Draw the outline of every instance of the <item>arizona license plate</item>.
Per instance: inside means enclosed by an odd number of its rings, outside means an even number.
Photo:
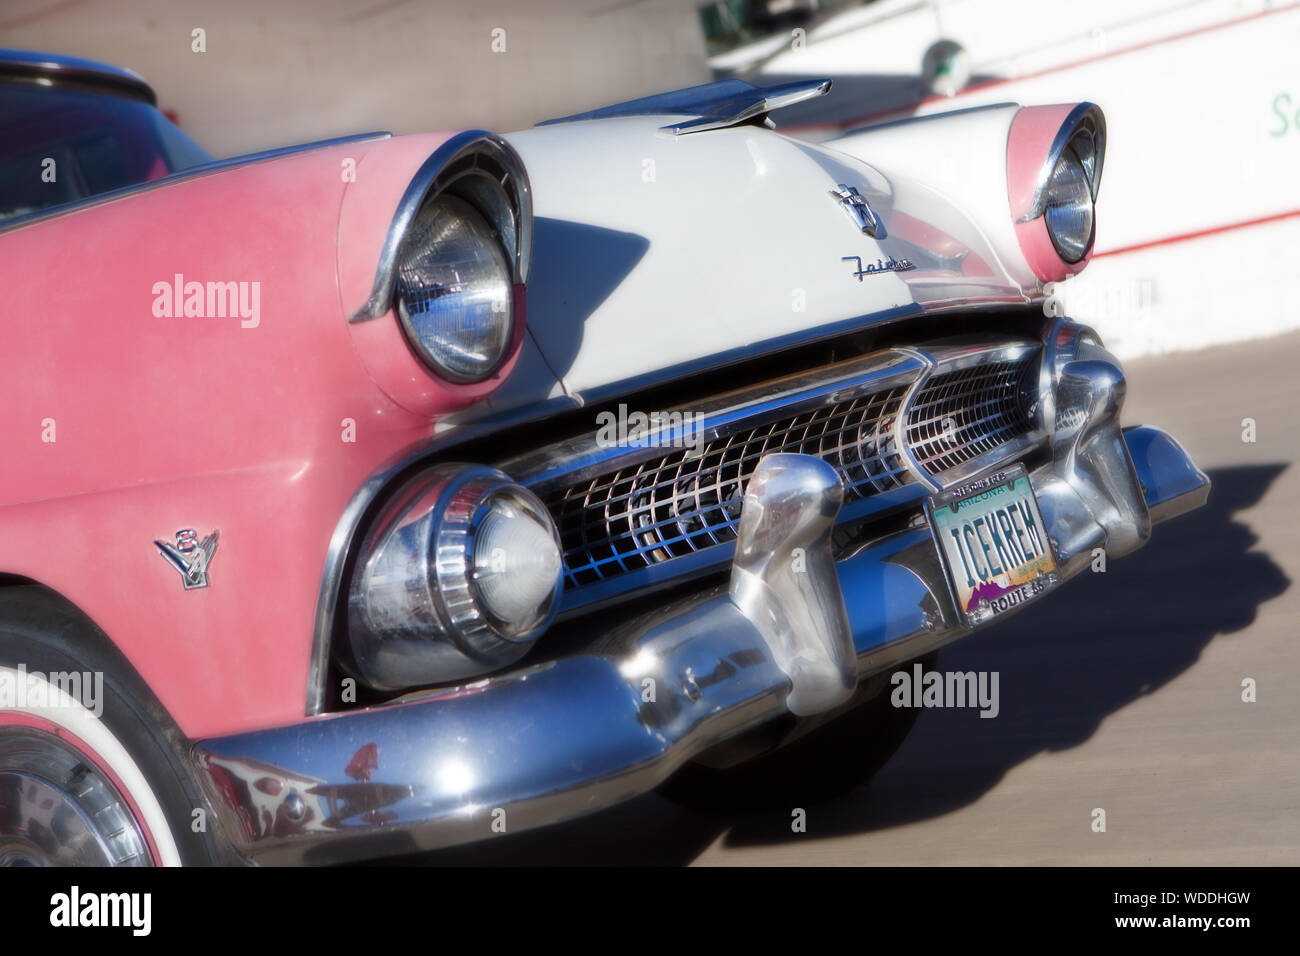
[[[927,506],[930,522],[958,610],[968,625],[980,624],[1024,604],[1060,582],[1057,561],[1027,473],[1021,464],[990,472],[930,497]]]

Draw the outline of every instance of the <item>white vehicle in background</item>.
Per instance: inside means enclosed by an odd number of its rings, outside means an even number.
[[[1300,248],[1300,3],[1261,0],[1104,0],[884,0],[843,11],[802,32],[775,37],[712,58],[714,70],[765,85],[827,75],[836,82],[833,95],[780,115],[782,129],[810,139],[830,139],[860,127],[1002,102],[1045,103],[1089,99],[1103,107],[1116,148],[1107,156],[1107,189],[1097,208],[1102,226],[1090,270],[1056,290],[1070,311],[1087,314],[1115,353],[1125,358],[1274,334],[1300,327],[1290,282]],[[961,166],[965,151],[953,148],[938,158]],[[1224,321],[1222,301],[1237,303],[1231,321]]]

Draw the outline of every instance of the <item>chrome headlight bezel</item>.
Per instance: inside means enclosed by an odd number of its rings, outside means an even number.
[[[564,579],[558,531],[549,512],[535,495],[496,469],[477,465],[439,464],[421,472],[396,489],[363,542],[349,583],[347,643],[339,659],[342,666],[368,685],[381,690],[399,690],[477,676],[513,664],[547,630],[559,608]],[[555,552],[556,581],[528,619],[507,624],[486,603],[476,580],[475,545],[482,521],[499,498],[506,498],[543,530]]]
[[[1009,188],[1017,233],[1032,269],[1039,279],[1056,281],[1083,269],[1093,250],[1096,233],[1096,208],[1106,148],[1106,124],[1104,114],[1096,104],[1085,102],[1075,105],[1062,120],[1032,177],[1032,191],[1023,201],[1018,197],[1017,184],[1023,182],[1024,166],[1018,172],[1008,160]],[[1013,121],[1011,153],[1027,148],[1037,150],[1034,124],[1055,107],[1023,107]],[[1074,186],[1073,209],[1062,201],[1062,188]],[[1078,227],[1072,235],[1065,231],[1072,213]],[[1045,260],[1037,249],[1040,236],[1048,257],[1056,261]]]
[[[531,256],[533,222],[530,184],[521,158],[503,137],[480,130],[468,130],[448,138],[420,167],[400,199],[379,258],[372,290],[364,305],[348,320],[352,323],[364,323],[398,311],[396,297],[399,268],[412,237],[412,225],[443,196],[455,196],[475,209],[495,232],[501,250],[509,265],[512,301],[507,304],[506,317],[511,324],[504,355],[489,368],[476,369],[473,374],[461,374],[442,365],[406,324],[402,324],[403,335],[415,356],[439,378],[453,385],[470,385],[491,379],[518,349],[522,341],[522,289],[526,283]]]
[[[1027,210],[1019,221],[1026,222],[1037,218],[1043,214],[1052,173],[1066,150],[1072,150],[1082,163],[1088,180],[1089,191],[1094,203],[1098,197],[1105,156],[1107,134],[1104,114],[1096,104],[1084,101],[1070,111],[1054,137],[1039,170],[1032,200]]]

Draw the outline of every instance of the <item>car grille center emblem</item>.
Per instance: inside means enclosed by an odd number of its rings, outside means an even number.
[[[856,188],[842,183],[828,194],[839,203],[861,232],[878,239],[883,239],[887,235],[884,224],[867,201]]]
[[[210,584],[207,571],[218,545],[219,531],[215,530],[199,541],[195,529],[183,529],[176,532],[176,546],[160,540],[154,542],[164,559],[180,573],[186,590],[206,587]]]

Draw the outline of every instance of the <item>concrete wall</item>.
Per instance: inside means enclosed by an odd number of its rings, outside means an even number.
[[[157,89],[162,108],[175,111],[188,133],[218,156],[374,129],[406,132],[475,127],[506,131],[532,125],[535,121],[708,80],[704,43],[692,0],[275,0],[5,0],[0,5],[0,46],[79,55],[128,67],[145,76]],[[192,52],[192,30],[205,30],[206,53]]]

